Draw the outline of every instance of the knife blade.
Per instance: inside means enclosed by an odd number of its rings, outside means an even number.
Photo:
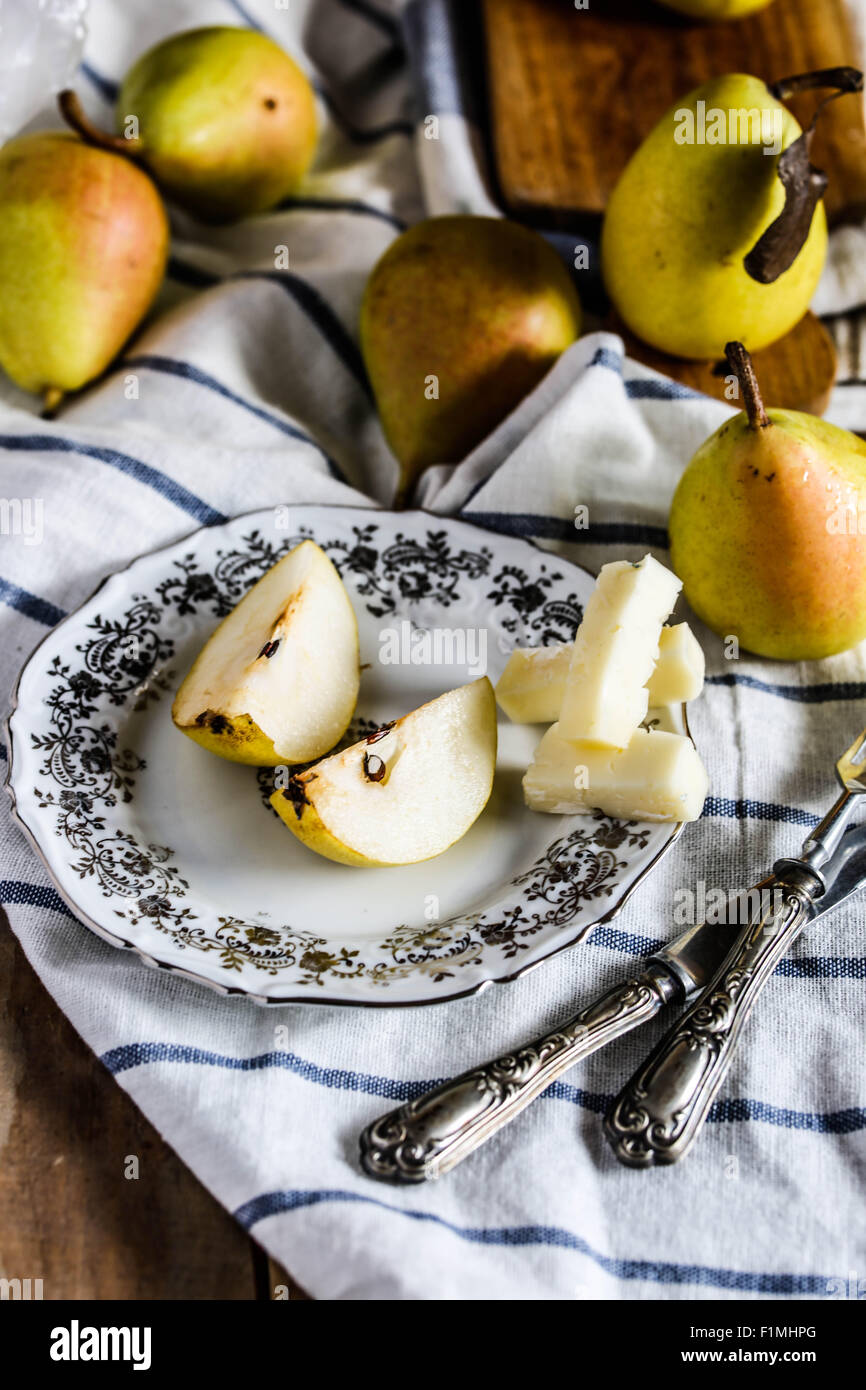
[[[575,1063],[652,1018],[669,1003],[687,1001],[702,990],[723,961],[743,928],[706,922],[686,929],[676,940],[647,957],[640,972],[614,986],[558,1028],[521,1047],[440,1084],[373,1121],[360,1136],[361,1166],[371,1178],[402,1184],[415,1184],[442,1176],[523,1111],[546,1088]],[[815,917],[833,909],[862,886],[866,872],[866,824],[848,828],[831,860],[822,870],[826,890],[813,906]],[[755,891],[771,892],[779,883],[772,874],[754,886]]]
[[[650,956],[647,963],[657,962],[667,967],[683,985],[687,998],[705,986],[724,959],[733,942],[732,936],[719,934],[719,924],[705,923],[687,928],[674,942]],[[823,895],[811,905],[811,919],[822,915],[837,906],[861,887],[866,871],[866,824],[848,827],[837,850],[822,872],[826,886]],[[757,893],[765,899],[780,887],[778,877],[774,872],[754,885],[748,893]],[[790,865],[797,865],[800,860],[783,861]],[[740,932],[743,923],[736,923],[736,934]]]

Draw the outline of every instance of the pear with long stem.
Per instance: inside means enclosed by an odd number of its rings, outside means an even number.
[[[866,637],[866,443],[856,435],[809,414],[765,407],[748,352],[739,341],[725,346],[732,382],[746,409],[727,421],[700,447],[684,471],[673,499],[669,523],[672,564],[683,583],[684,594],[697,616],[727,641],[726,655],[737,657],[740,647],[759,655],[792,661],[825,657],[844,651]]]
[[[620,317],[638,338],[665,353],[688,359],[719,359],[726,342],[737,339],[756,352],[793,330],[807,310],[825,262],[828,226],[822,198],[828,177],[810,161],[815,126],[828,102],[862,91],[863,73],[849,66],[798,74],[770,85],[743,72],[714,77],[670,106],[631,158],[608,200],[601,238],[601,268],[607,292]],[[783,103],[794,94],[811,91],[825,93],[805,131]]]
[[[78,390],[104,371],[148,311],[163,278],[169,241],[168,219],[153,181],[127,158],[62,131],[19,136],[0,149],[0,365],[20,388],[43,396],[46,416],[54,414],[66,393]]]

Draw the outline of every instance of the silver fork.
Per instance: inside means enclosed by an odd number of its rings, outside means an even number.
[[[605,1118],[605,1131],[618,1159],[628,1165],[641,1167],[673,1163],[683,1157],[697,1138],[713,1100],[726,1075],[743,1028],[754,1005],[777,964],[812,915],[816,901],[828,887],[823,872],[835,854],[857,801],[866,791],[866,729],[836,763],[836,774],[843,790],[825,817],[804,841],[801,856],[777,860],[769,887],[778,890],[761,896],[761,902],[706,988],[672,1027],[617,1097]]]

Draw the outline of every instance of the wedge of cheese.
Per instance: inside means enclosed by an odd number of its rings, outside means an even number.
[[[661,628],[672,609],[682,586],[680,580],[648,554],[639,563],[615,562],[602,567],[576,635],[558,721],[562,736],[623,750],[645,717],[649,702],[647,686],[658,658]]]
[[[552,723],[558,718],[573,650],[573,643],[533,648],[518,648],[511,652],[508,662],[495,688],[496,701],[513,723]]]
[[[687,702],[697,697],[702,692],[705,676],[705,656],[702,648],[687,622],[662,628],[659,644],[659,657],[647,687],[650,707]]]
[[[708,788],[707,774],[691,740],[679,734],[638,727],[624,750],[604,749],[593,743],[564,739],[560,724],[554,724],[546,733],[523,780],[525,802],[532,810],[560,814],[588,814],[595,808],[615,818],[643,821],[693,821],[700,816]]]
[[[567,675],[574,647],[573,642],[536,648],[518,648],[514,650],[496,687],[497,702],[513,723],[552,723],[558,719],[564,695]],[[696,698],[703,688],[705,665],[703,650],[686,622],[662,628],[659,640],[659,656],[647,687],[649,707],[680,703]]]

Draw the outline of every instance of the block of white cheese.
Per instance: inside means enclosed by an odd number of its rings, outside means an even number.
[[[496,701],[514,723],[551,723],[557,720],[562,702],[567,674],[573,650],[573,642],[535,648],[518,648],[511,652],[504,671],[495,688]]]
[[[506,715],[515,723],[552,723],[558,719],[563,699],[567,674],[573,651],[573,642],[536,648],[518,648],[514,650],[496,687],[496,699]],[[696,699],[703,687],[705,664],[702,648],[686,622],[676,625],[663,627],[659,639],[659,655],[647,688],[649,708]]]
[[[593,743],[565,739],[557,723],[546,732],[523,779],[525,802],[533,810],[559,814],[588,814],[595,808],[615,818],[644,821],[693,821],[700,816],[708,788],[707,773],[689,737],[660,730],[637,729],[624,750],[604,749]]]
[[[697,697],[703,689],[705,673],[705,658],[702,646],[686,622],[662,628],[659,645],[659,657],[647,687],[650,707],[687,702]]]
[[[682,582],[648,554],[639,563],[615,562],[602,567],[576,635],[558,720],[562,737],[582,740],[610,748],[624,749],[648,712],[648,684],[658,659],[661,628],[675,604]]]

